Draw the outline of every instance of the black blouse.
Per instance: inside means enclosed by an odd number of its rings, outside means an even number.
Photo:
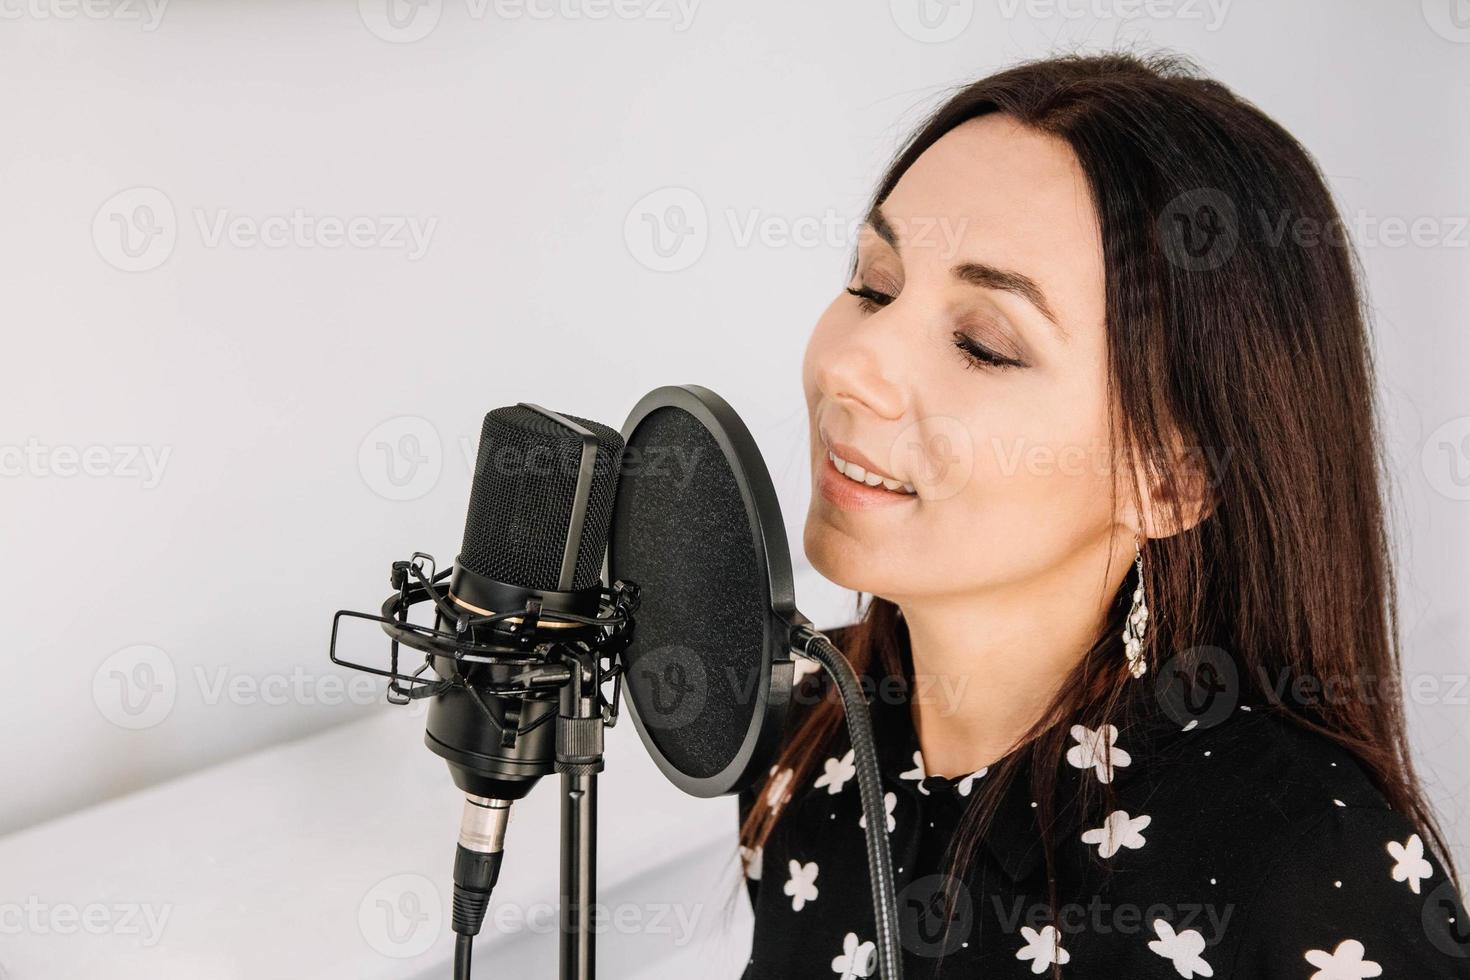
[[[953,777],[926,774],[906,698],[870,697],[900,909],[905,977],[1014,978],[1044,975],[1111,980],[1182,977],[1329,980],[1470,978],[1470,924],[1458,894],[1418,828],[1388,805],[1349,753],[1261,705],[1237,705],[1224,716],[1182,726],[1161,711],[1124,728],[1072,726],[1069,749],[1058,763],[1062,800],[1078,800],[1087,780],[1107,782],[1114,793],[1109,813],[1085,813],[1081,804],[1063,807],[1053,824],[1056,906],[1049,901],[1038,820],[1025,771],[1009,785],[955,895],[949,930],[944,929],[946,846],[988,771]],[[752,955],[743,980],[873,977],[875,928],[852,753],[843,727],[808,785],[795,785],[779,775],[758,801],[759,786],[740,794],[740,814],[779,801],[782,815],[761,851],[742,854],[755,921]],[[830,680],[817,672],[805,676],[787,731]]]

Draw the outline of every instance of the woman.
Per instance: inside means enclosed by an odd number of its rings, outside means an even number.
[[[1402,709],[1368,339],[1353,261],[1324,181],[1303,147],[1257,109],[1175,59],[1108,55],[1027,63],[964,87],[930,117],[881,180],[861,235],[850,280],[815,326],[804,363],[815,484],[804,548],[822,575],[872,598],[858,623],[830,634],[868,683],[900,899],[906,977],[1307,978],[1470,977],[1470,928],[1409,756]],[[853,762],[838,700],[821,672],[805,670],[784,745],[767,781],[741,795],[741,848],[756,924],[747,978],[872,976],[874,928]]]

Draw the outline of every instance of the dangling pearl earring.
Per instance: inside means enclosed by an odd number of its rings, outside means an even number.
[[[1140,542],[1135,538],[1135,563],[1137,582],[1132,599],[1132,604],[1124,625],[1122,635],[1129,672],[1133,678],[1139,678],[1146,672],[1147,666],[1142,649],[1149,613],[1144,597],[1142,560]]]

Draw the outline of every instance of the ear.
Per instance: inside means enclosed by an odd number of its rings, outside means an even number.
[[[1197,447],[1186,447],[1176,432],[1172,437],[1165,461],[1135,459],[1131,474],[1136,494],[1126,493],[1120,495],[1120,521],[1137,535],[1150,539],[1166,538],[1194,528],[1213,511],[1217,501],[1218,471],[1223,462],[1214,455],[1203,452]]]

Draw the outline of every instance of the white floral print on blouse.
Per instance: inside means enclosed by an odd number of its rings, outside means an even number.
[[[988,767],[982,767],[960,779],[956,788],[960,796],[967,797],[971,791],[972,785],[975,781],[985,776],[988,772]]]
[[[884,793],[884,805],[886,813],[886,830],[890,833],[895,829],[896,823],[894,815],[894,810],[896,806],[896,794],[891,791]],[[859,826],[866,830],[866,813],[859,817]]]
[[[1115,745],[1119,732],[1113,724],[1106,724],[1095,731],[1083,725],[1073,725],[1070,729],[1071,737],[1079,743],[1068,750],[1065,761],[1079,769],[1093,768],[1099,781],[1106,784],[1111,782],[1115,768],[1128,766],[1132,760],[1130,754]]]
[[[818,865],[814,861],[803,864],[793,859],[789,861],[789,879],[783,887],[784,894],[792,897],[792,911],[800,911],[807,902],[816,900],[818,893],[815,883],[818,872]]]
[[[1170,961],[1180,976],[1186,978],[1213,976],[1213,968],[1201,957],[1207,943],[1199,931],[1191,929],[1176,933],[1172,926],[1164,919],[1154,919],[1153,926],[1158,939],[1148,943],[1149,949]]]
[[[855,776],[854,750],[850,749],[840,758],[830,757],[825,761],[823,774],[814,781],[814,788],[826,787],[829,795],[839,794],[846,783]]]
[[[831,968],[834,973],[839,974],[842,980],[853,980],[872,976],[876,966],[876,949],[873,942],[860,942],[856,934],[850,932],[845,935],[843,942],[843,953],[832,960]]]
[[[1393,840],[1387,843],[1387,850],[1396,862],[1391,873],[1393,880],[1397,882],[1407,881],[1412,892],[1416,895],[1420,894],[1422,881],[1433,875],[1433,868],[1425,857],[1424,844],[1418,834],[1412,834],[1403,845]]]
[[[914,767],[899,774],[899,779],[914,780],[917,784],[918,791],[923,795],[929,795],[929,791],[924,784],[926,773],[921,753],[917,749],[913,754]]]
[[[1110,858],[1122,848],[1139,849],[1147,843],[1141,832],[1150,825],[1152,818],[1146,814],[1131,818],[1127,811],[1115,810],[1106,817],[1103,827],[1085,831],[1081,836],[1082,843],[1098,845],[1098,853],[1101,858]]]
[[[1311,950],[1304,955],[1307,962],[1318,969],[1308,980],[1364,980],[1381,976],[1383,972],[1381,964],[1364,958],[1365,948],[1361,942],[1353,939],[1343,940],[1331,954],[1323,950]]]
[[[1059,933],[1055,926],[1047,925],[1038,931],[1024,925],[1020,931],[1025,945],[1015,954],[1018,960],[1031,960],[1031,971],[1035,974],[1044,973],[1054,965],[1065,965],[1070,959],[1070,953],[1061,947]]]

